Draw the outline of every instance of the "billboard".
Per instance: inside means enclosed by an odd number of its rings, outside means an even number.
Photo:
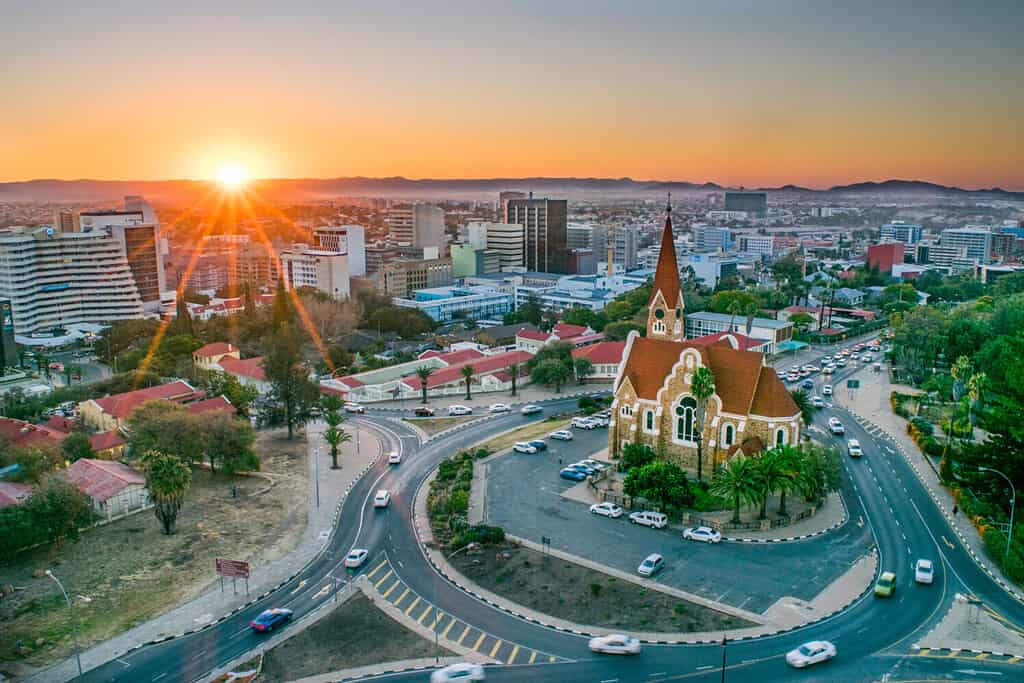
[[[250,573],[250,567],[248,562],[218,558],[216,560],[216,571],[218,575],[228,577],[249,579]]]

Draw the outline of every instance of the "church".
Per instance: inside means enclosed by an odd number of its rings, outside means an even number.
[[[697,470],[698,436],[702,436],[703,448],[702,470],[709,474],[742,449],[747,456],[781,444],[798,444],[802,422],[800,410],[774,369],[766,365],[764,353],[740,349],[738,339],[728,334],[685,340],[685,307],[673,239],[669,205],[649,304],[646,337],[632,331],[627,340],[622,362],[613,387],[612,421],[609,428],[609,452],[615,456],[627,443],[645,443],[691,473]],[[706,403],[706,415],[701,434],[697,399],[691,394],[691,379],[699,367],[709,368],[714,377],[715,391]]]

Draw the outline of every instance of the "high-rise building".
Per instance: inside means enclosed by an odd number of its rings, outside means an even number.
[[[229,260],[229,265],[233,273],[232,280],[240,287],[246,282],[254,292],[263,287],[273,288],[276,284],[280,277],[280,262],[278,256],[262,244],[248,244],[237,250]]]
[[[54,217],[54,228],[61,232],[79,232],[81,228],[79,215],[70,210],[59,210]]]
[[[498,206],[498,211],[499,215],[504,216],[506,212],[506,205],[509,200],[527,198],[527,193],[520,191],[503,191],[499,193]]]
[[[415,290],[450,285],[453,280],[452,259],[447,257],[428,260],[398,259],[385,263],[377,275],[378,291],[394,297],[409,298]]]
[[[697,251],[704,252],[710,252],[725,251],[732,245],[732,237],[730,229],[706,225],[694,225],[692,229],[694,238],[694,247]]]
[[[350,293],[350,285],[347,255],[344,252],[310,248],[307,244],[296,244],[290,249],[282,252],[281,257],[284,284],[286,289],[312,288],[339,300],[349,299]]]
[[[313,232],[316,244],[319,248],[329,251],[341,252],[346,254],[350,276],[363,277],[367,274],[366,259],[365,228],[358,225],[344,225],[342,226],[323,226],[315,228]]]
[[[386,220],[392,240],[400,244],[408,244],[418,248],[424,248],[435,247],[443,254],[446,243],[444,212],[441,208],[427,204],[417,203],[410,207],[389,209]]]
[[[725,210],[730,212],[735,211],[740,211],[745,212],[749,215],[762,217],[767,215],[767,194],[764,192],[738,192],[730,191],[725,193]]]
[[[893,265],[904,263],[904,244],[897,242],[891,242],[872,245],[867,248],[866,259],[869,266],[877,267],[879,271],[888,275],[892,273]]]
[[[898,222],[893,222],[882,225],[880,229],[880,239],[884,242],[899,242],[905,244],[916,244],[922,240],[923,230],[921,225]]]
[[[977,260],[979,264],[986,264],[991,262],[992,250],[992,232],[982,228],[958,228],[944,230],[941,234],[940,239],[943,246],[956,248],[961,247],[965,249],[967,258]]]
[[[144,313],[142,300],[122,243],[101,227],[78,232],[64,233],[49,227],[34,228],[14,228],[0,233],[0,299],[10,300],[16,334],[27,335],[77,323],[109,324],[111,320],[140,319]]]
[[[525,234],[523,226],[518,224],[487,222],[472,222],[467,227],[467,235],[469,244],[479,251],[491,251],[496,252],[498,259],[498,267],[501,272],[523,267],[525,258]]]
[[[374,245],[365,248],[366,268],[366,275],[372,275],[381,271],[385,263],[395,259],[399,258],[399,249],[394,246],[386,246]]]
[[[514,223],[522,225],[525,231],[525,266],[527,270],[541,272],[568,273],[567,220],[567,200],[537,199],[531,197],[510,199],[506,202],[505,223]]]
[[[591,249],[603,259],[607,248],[607,231],[605,226],[596,224],[570,223],[567,226],[567,248],[572,249]]]
[[[747,253],[754,253],[766,258],[772,257],[774,250],[774,237],[770,235],[750,234],[741,234],[738,239],[739,251]]]
[[[635,270],[639,264],[637,252],[638,252],[639,238],[636,228],[629,226],[621,226],[611,230],[607,233],[607,239],[611,239],[611,246],[613,250],[613,264],[625,271]],[[595,257],[599,260],[607,260],[607,255],[598,253],[595,248]]]

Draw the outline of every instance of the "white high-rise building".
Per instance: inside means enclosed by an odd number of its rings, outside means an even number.
[[[314,236],[318,247],[324,250],[341,252],[347,254],[349,271],[350,276],[359,277],[366,277],[366,258],[365,227],[357,225],[344,225],[342,226],[322,226],[314,229]]]
[[[418,203],[410,207],[389,210],[386,218],[392,240],[400,244],[406,244],[419,248],[437,248],[439,252],[443,253],[446,246],[444,212],[441,208],[431,205]]]
[[[492,251],[497,254],[499,270],[505,272],[517,268],[522,268],[525,264],[525,228],[520,224],[513,223],[477,222],[471,222],[467,227],[468,242],[478,251]]]
[[[350,295],[350,285],[348,261],[347,255],[341,252],[310,248],[307,244],[295,244],[292,249],[281,252],[281,260],[285,289],[296,289],[307,287],[321,291],[338,300],[348,299]]]
[[[83,232],[64,232],[48,227],[8,229],[0,232],[0,299],[11,299],[16,334],[28,335],[79,323],[108,324],[114,320],[136,319],[144,316],[143,302],[122,243],[101,227],[86,230],[83,225]]]
[[[700,224],[693,226],[694,247],[696,251],[707,252],[726,251],[731,246],[732,242],[731,232],[730,229]]]
[[[992,248],[992,231],[982,228],[960,228],[956,229],[945,229],[940,236],[942,247],[965,248],[967,258],[976,260],[980,264],[986,264],[991,262]]]

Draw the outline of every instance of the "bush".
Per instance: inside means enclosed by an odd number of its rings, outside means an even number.
[[[578,401],[578,406],[581,411],[583,411],[584,415],[589,415],[596,411],[598,407],[597,401],[593,398],[589,396],[583,396]]]
[[[590,583],[589,588],[593,597],[596,598],[600,595],[602,588],[601,584],[595,583]]]
[[[723,499],[708,492],[704,486],[695,486],[690,488],[694,495],[694,500],[691,506],[693,510],[701,512],[730,509],[729,503]]]
[[[458,490],[453,492],[449,500],[448,508],[451,513],[460,514],[466,514],[468,511],[469,491],[465,490]]]
[[[494,545],[504,543],[505,539],[505,531],[500,527],[485,525],[477,525],[468,527],[460,532],[452,539],[451,548],[456,549],[463,547],[472,543],[476,543],[484,545]]]
[[[1024,582],[1024,549],[1016,539],[1011,545],[1009,554],[1006,553],[1006,535],[994,527],[988,527],[984,530],[983,537],[984,545],[989,556],[1004,572],[1012,580],[1019,583]]]

